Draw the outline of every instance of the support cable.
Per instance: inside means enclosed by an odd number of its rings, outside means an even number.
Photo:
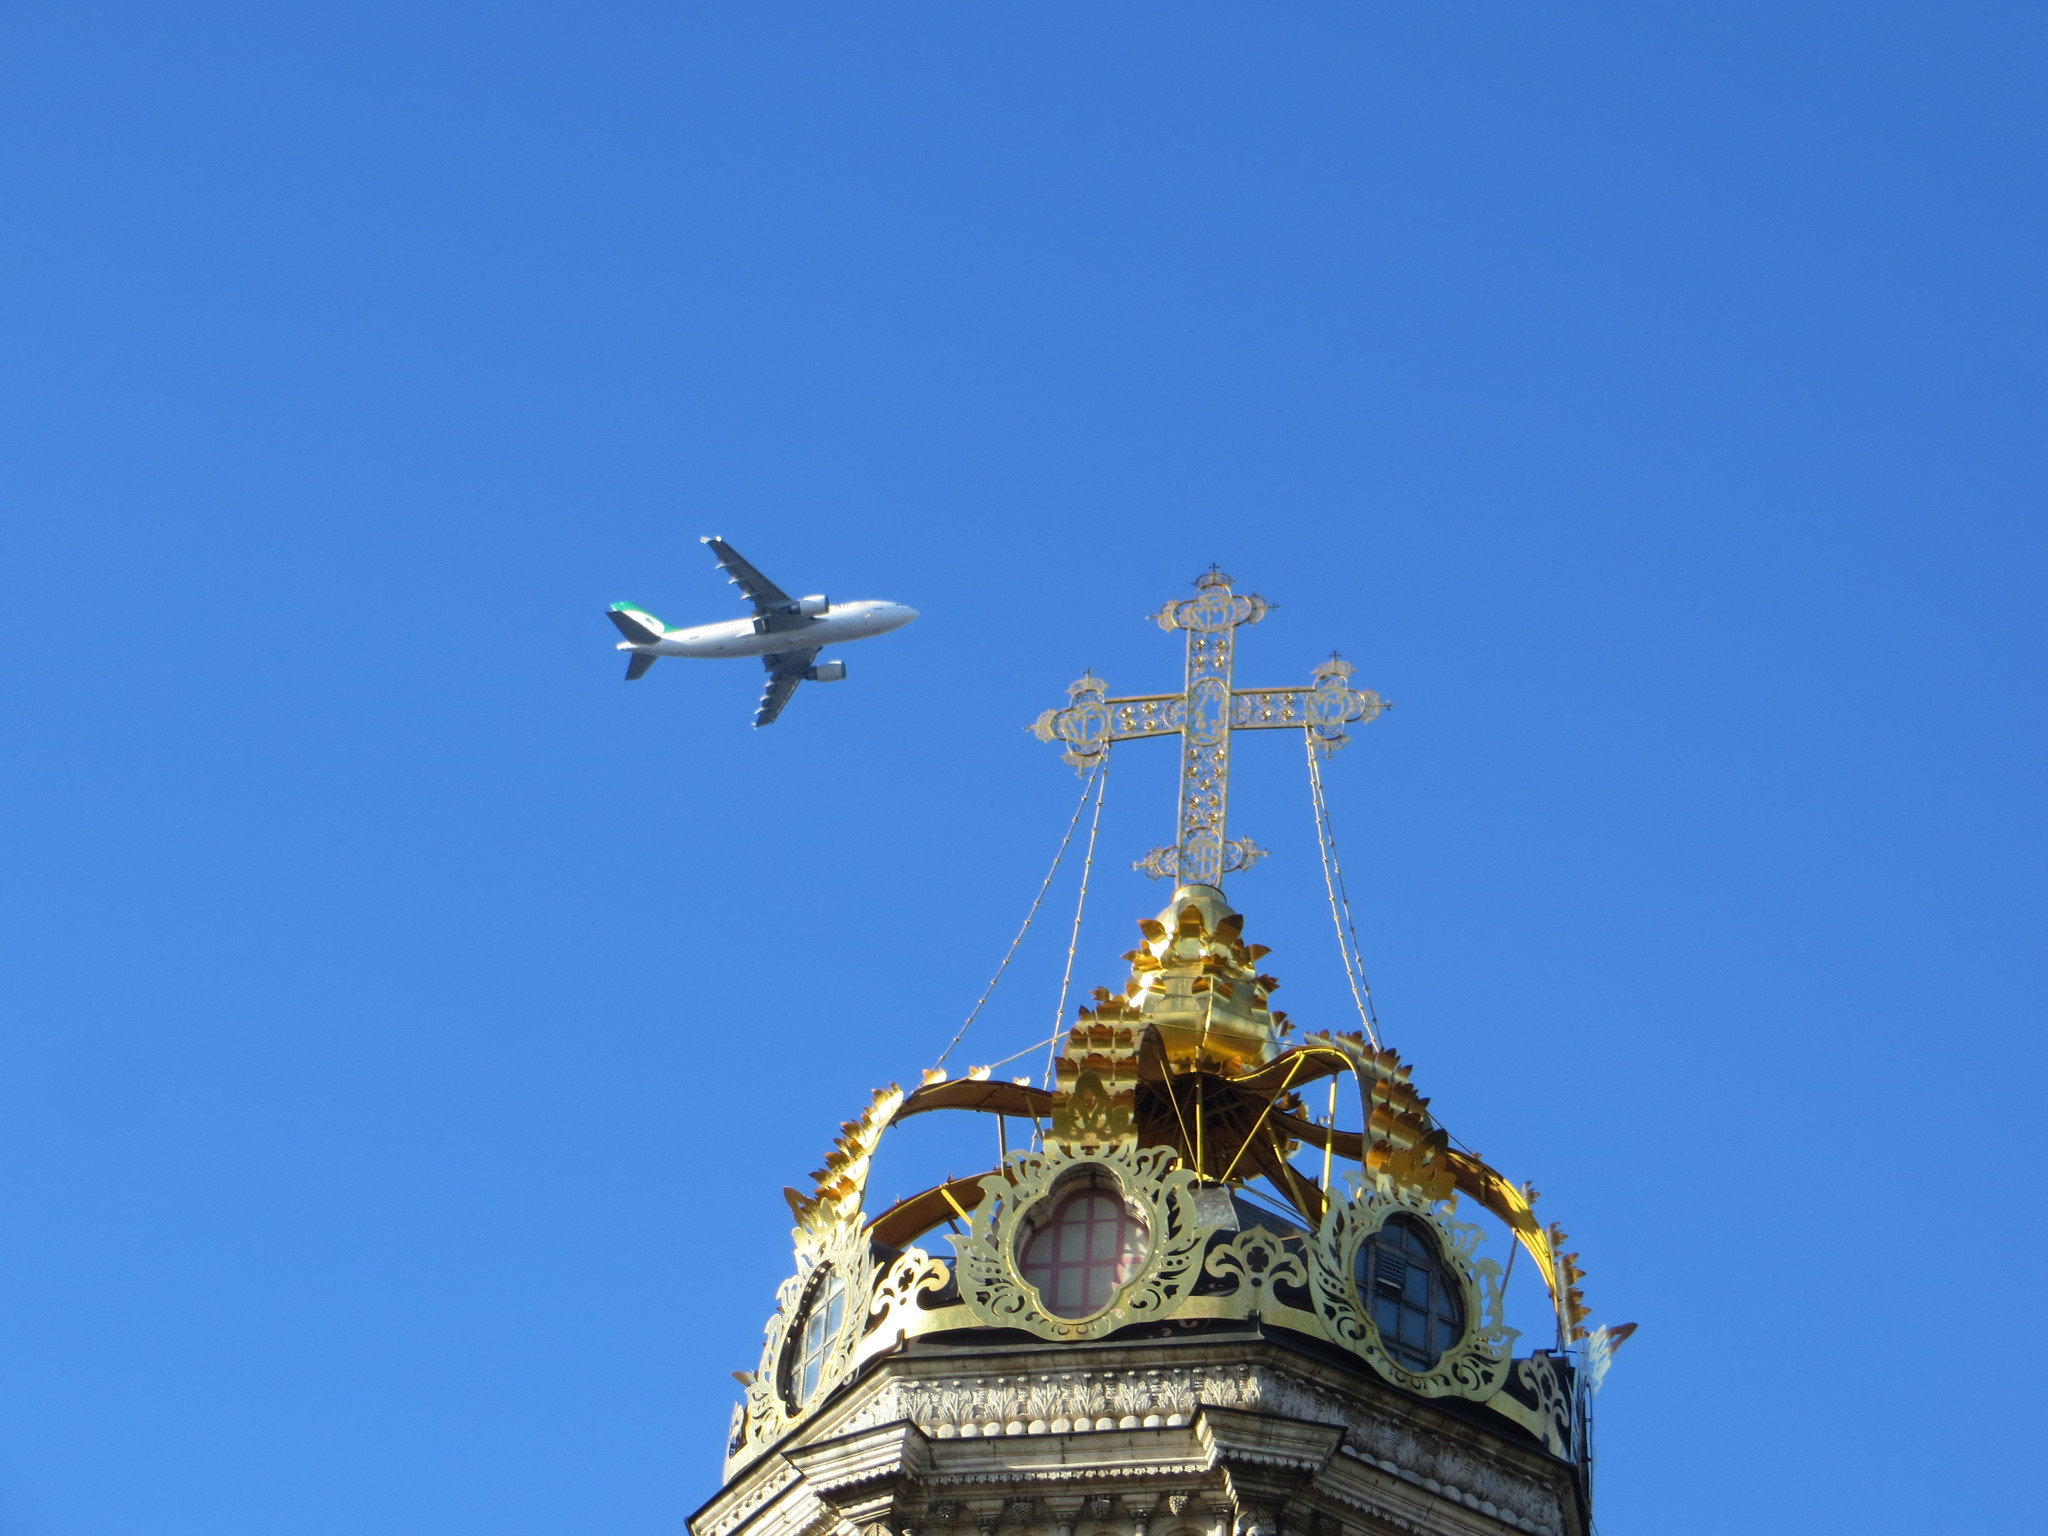
[[[1091,774],[1083,783],[1081,794],[1056,854],[1021,926],[987,986],[958,1031],[934,1063],[933,1070],[941,1068],[976,1020],[1002,979],[1030,927],[1061,866],[1093,787]],[[1106,755],[1096,773],[1106,769]]]
[[[1378,1025],[1338,853],[1323,786],[1314,733],[1305,731],[1311,796],[1326,887],[1347,979],[1360,1017],[1375,1051],[1380,1048]]]
[[[1052,1085],[1058,1040],[1065,1024],[1065,1014],[1092,871],[1092,866],[1103,805],[1110,757],[1105,749],[1095,772],[1095,803],[1086,847],[1076,908],[1057,1009],[1053,1023],[1055,1033],[1049,1048],[1043,1084],[1048,1090]]]

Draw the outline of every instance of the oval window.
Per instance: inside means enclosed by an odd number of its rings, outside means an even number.
[[[1061,1199],[1049,1219],[1035,1226],[1024,1246],[1020,1266],[1024,1279],[1036,1289],[1047,1310],[1062,1317],[1086,1317],[1102,1310],[1142,1266],[1149,1251],[1149,1229],[1119,1194],[1101,1187],[1083,1187]]]
[[[785,1351],[783,1373],[783,1395],[793,1410],[808,1404],[818,1388],[827,1359],[844,1321],[846,1289],[842,1276],[828,1266],[813,1285]]]
[[[1445,1259],[1436,1238],[1423,1223],[1409,1216],[1395,1215],[1361,1244],[1355,1265],[1358,1289],[1387,1352],[1403,1365],[1421,1372],[1429,1369],[1461,1338],[1466,1324],[1462,1288]]]

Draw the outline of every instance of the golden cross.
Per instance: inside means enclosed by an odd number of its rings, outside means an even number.
[[[1214,567],[1196,581],[1196,597],[1169,603],[1155,617],[1163,630],[1183,629],[1187,636],[1185,683],[1182,694],[1108,698],[1106,682],[1089,673],[1069,687],[1069,706],[1044,712],[1031,728],[1041,740],[1065,743],[1064,760],[1084,771],[1102,759],[1115,741],[1178,734],[1183,738],[1177,843],[1156,849],[1133,866],[1157,878],[1220,887],[1223,874],[1251,867],[1265,853],[1248,839],[1226,839],[1225,826],[1231,734],[1238,729],[1305,728],[1317,752],[1332,753],[1347,742],[1346,724],[1370,722],[1389,706],[1377,693],[1348,686],[1353,668],[1334,655],[1315,669],[1310,688],[1236,690],[1232,685],[1235,628],[1261,620],[1272,606],[1258,596],[1234,594],[1230,577]]]

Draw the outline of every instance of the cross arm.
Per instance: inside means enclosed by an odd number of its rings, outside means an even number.
[[[1107,698],[1105,682],[1089,673],[1068,688],[1071,703],[1066,708],[1046,710],[1030,728],[1040,741],[1064,743],[1064,761],[1083,770],[1099,759],[1113,742],[1174,734],[1183,730],[1186,702],[1181,694]]]
[[[1299,728],[1309,730],[1319,751],[1325,754],[1339,750],[1349,739],[1344,727],[1352,723],[1369,723],[1391,705],[1374,691],[1350,688],[1351,665],[1334,656],[1314,670],[1315,683],[1309,688],[1232,690],[1232,729]]]

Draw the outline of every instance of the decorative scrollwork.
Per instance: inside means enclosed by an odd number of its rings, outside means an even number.
[[[985,1325],[1022,1328],[1050,1340],[1094,1339],[1133,1323],[1167,1317],[1192,1286],[1204,1243],[1215,1229],[1198,1222],[1195,1199],[1196,1177],[1169,1147],[1140,1150],[1128,1142],[1084,1152],[1054,1140],[1043,1152],[1013,1152],[1000,1171],[981,1180],[984,1198],[975,1209],[968,1234],[954,1239],[962,1301]],[[1082,1319],[1052,1314],[1020,1269],[1020,1247],[1030,1229],[1029,1216],[1064,1180],[1091,1172],[1116,1185],[1147,1225],[1150,1243],[1141,1268],[1101,1311]]]
[[[787,1427],[803,1417],[849,1374],[876,1288],[877,1265],[859,1221],[845,1221],[826,1235],[826,1241],[798,1249],[798,1270],[778,1288],[776,1311],[767,1324],[760,1364],[745,1392],[743,1442],[757,1443],[777,1438]],[[790,1349],[801,1329],[806,1309],[827,1273],[836,1274],[846,1289],[842,1321],[820,1361],[817,1384],[806,1401],[792,1403],[784,1390]]]
[[[1532,1400],[1543,1429],[1543,1437],[1557,1455],[1566,1456],[1570,1454],[1575,1418],[1571,1394],[1560,1380],[1556,1363],[1547,1357],[1535,1357],[1515,1361],[1514,1383],[1522,1395]]]
[[[1290,1240],[1271,1230],[1257,1226],[1246,1229],[1231,1241],[1211,1246],[1204,1264],[1205,1273],[1218,1279],[1235,1280],[1240,1290],[1258,1293],[1283,1284],[1305,1289],[1309,1282],[1306,1262]]]
[[[1482,1402],[1496,1395],[1505,1380],[1517,1331],[1506,1326],[1500,1265],[1475,1253],[1483,1233],[1476,1225],[1453,1220],[1447,1204],[1430,1202],[1421,1192],[1383,1179],[1351,1201],[1332,1201],[1309,1247],[1310,1279],[1317,1314],[1330,1336],[1362,1356],[1387,1380],[1425,1396],[1459,1396]],[[1361,1246],[1395,1214],[1413,1216],[1431,1226],[1462,1292],[1466,1325],[1463,1335],[1425,1371],[1414,1371],[1390,1354],[1358,1292],[1355,1277]]]
[[[884,1347],[892,1346],[915,1329],[915,1321],[906,1315],[918,1310],[920,1294],[940,1292],[952,1278],[949,1266],[918,1248],[907,1249],[874,1284],[868,1310],[867,1334],[870,1339],[881,1338]],[[859,1353],[867,1354],[870,1348],[862,1348]]]

